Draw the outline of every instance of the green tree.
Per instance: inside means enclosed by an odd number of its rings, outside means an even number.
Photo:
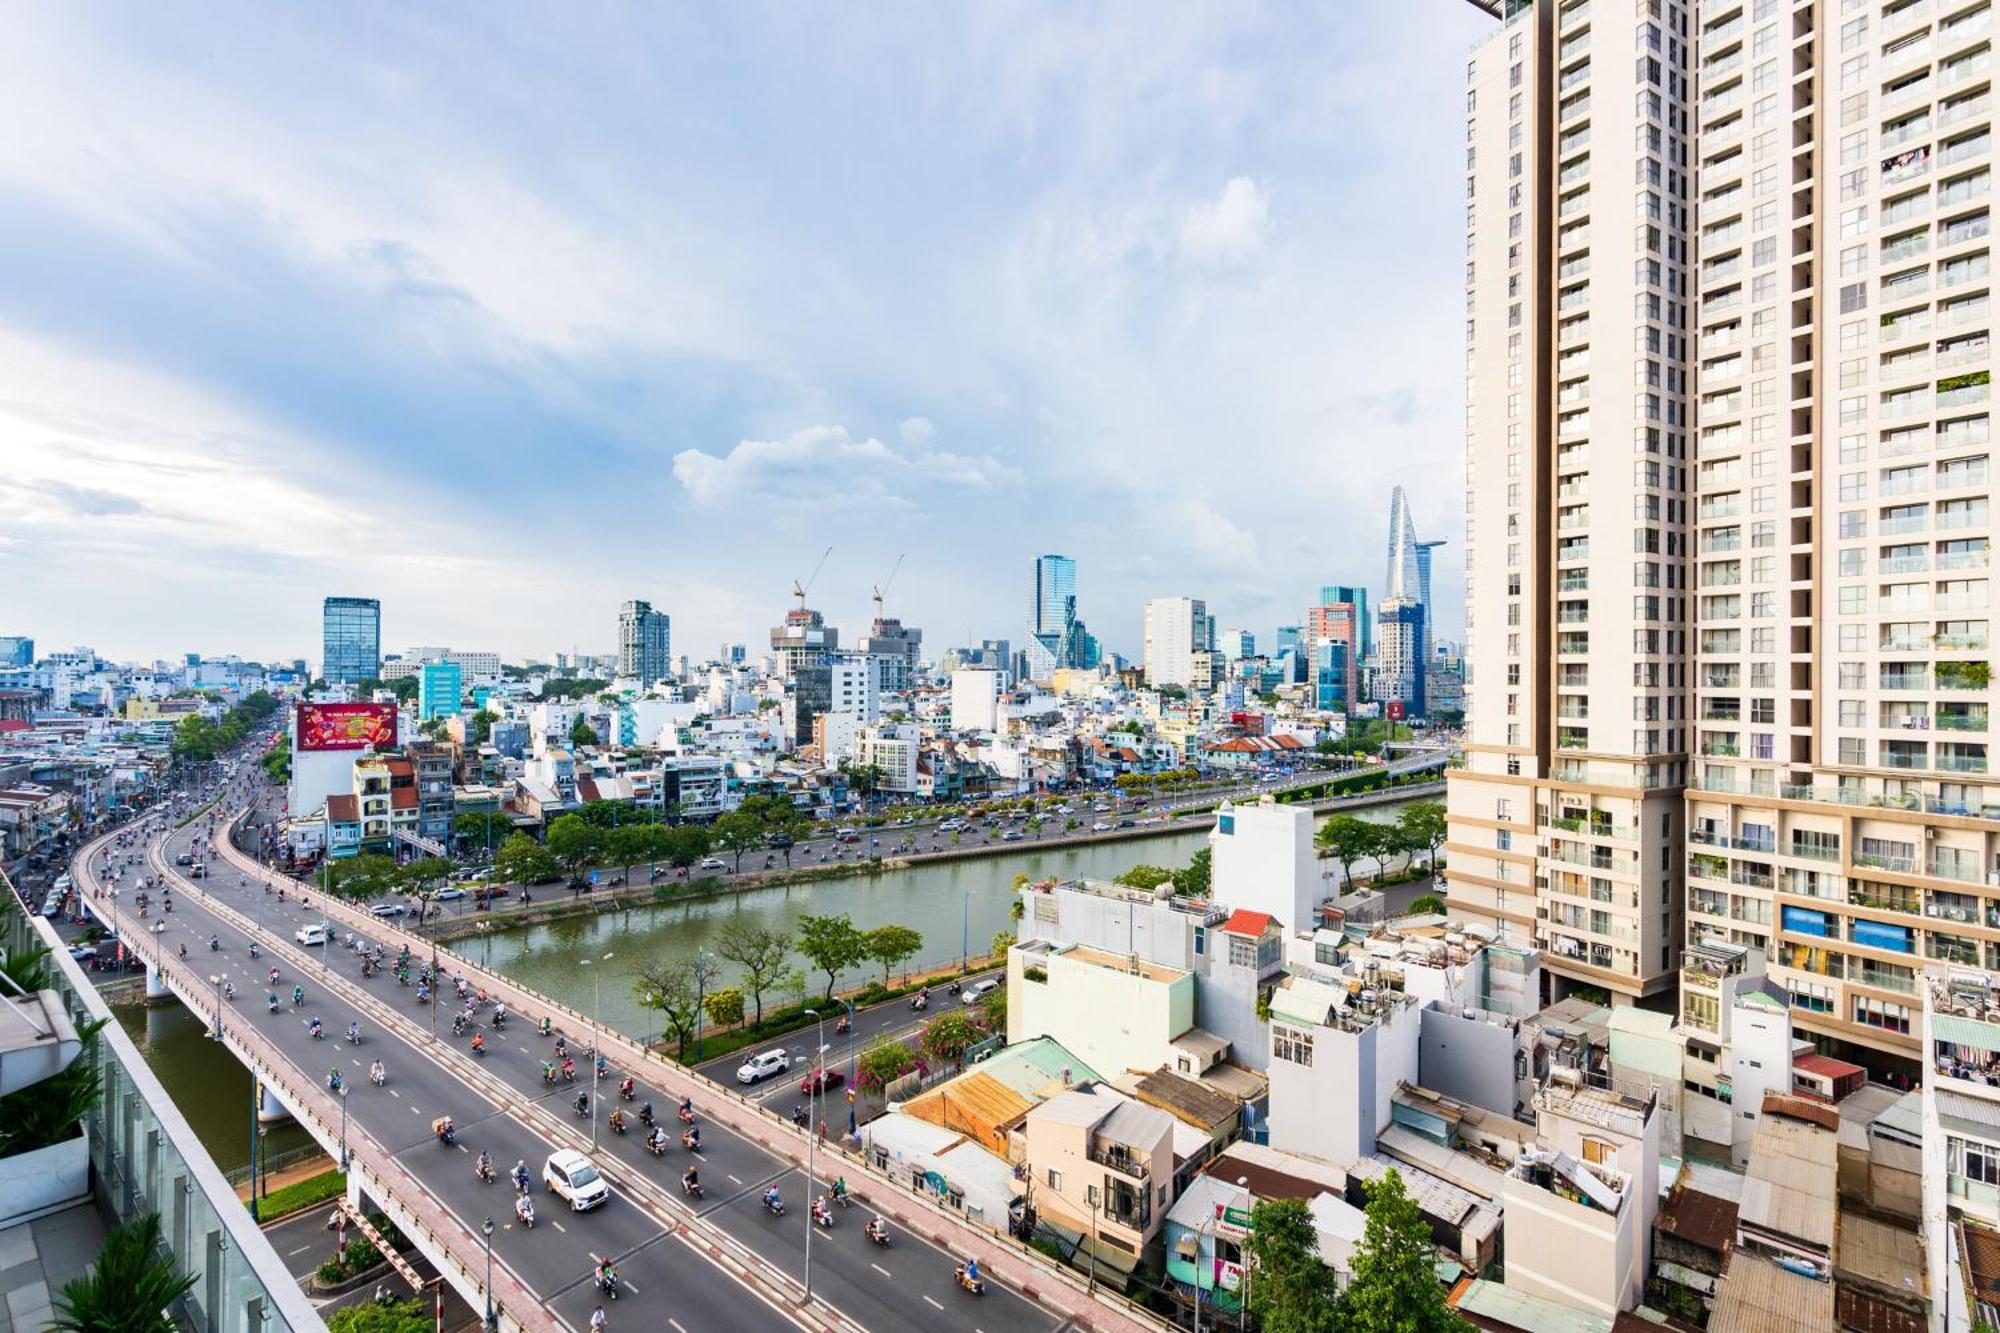
[[[1007,1022],[1007,996],[1004,986],[988,992],[978,1004],[979,1022],[990,1032],[1004,1035]]]
[[[1435,1254],[1428,1227],[1416,1202],[1406,1193],[1399,1173],[1392,1169],[1370,1187],[1363,1240],[1353,1253],[1353,1280],[1338,1301],[1339,1328],[1360,1333],[1432,1333],[1465,1328],[1464,1322],[1447,1306],[1434,1270]],[[1253,1290],[1262,1290],[1266,1278],[1260,1267],[1253,1280]]]
[[[656,844],[653,825],[635,824],[615,828],[604,836],[604,858],[609,864],[629,873],[631,867],[655,859],[654,851]]]
[[[1412,846],[1426,852],[1428,863],[1435,870],[1438,850],[1447,837],[1446,806],[1441,802],[1416,802],[1404,808],[1400,817],[1399,826]]]
[[[575,814],[564,814],[551,822],[546,833],[548,851],[568,870],[573,873],[597,861],[603,845],[603,833]]]
[[[159,1214],[147,1213],[107,1234],[94,1266],[65,1285],[53,1303],[56,1317],[47,1327],[67,1333],[175,1333],[179,1326],[171,1311],[197,1282],[194,1274],[181,1275],[164,1248]]]
[[[967,1050],[986,1037],[971,1017],[957,1009],[937,1015],[925,1024],[919,1036],[919,1047],[927,1057],[940,1062],[961,1063]]]
[[[1250,1305],[1266,1333],[1327,1333],[1346,1328],[1337,1309],[1339,1294],[1336,1276],[1319,1258],[1317,1230],[1307,1201],[1300,1199],[1261,1200],[1253,1207],[1247,1248],[1253,1267],[1249,1283]]]
[[[730,1027],[742,1023],[745,1015],[745,1000],[741,988],[731,987],[709,993],[704,1002],[704,1008],[710,1021],[720,1027]]]
[[[1318,829],[1315,835],[1315,843],[1341,865],[1344,886],[1352,888],[1352,863],[1369,855],[1374,839],[1375,826],[1352,815],[1336,814]]]
[[[1175,893],[1183,896],[1206,897],[1210,892],[1212,872],[1212,853],[1205,845],[1194,853],[1188,865],[1181,870],[1173,872],[1172,879]]]
[[[740,810],[718,816],[711,828],[711,842],[714,847],[734,855],[736,872],[740,873],[743,854],[763,846],[765,839],[762,823],[755,814]]]
[[[342,897],[353,899],[362,899],[400,890],[404,883],[402,870],[392,857],[377,853],[365,853],[351,857],[332,860],[323,864],[320,876],[321,886]]]
[[[995,932],[990,941],[991,950],[994,955],[1004,958],[1010,948],[1017,943],[1016,933],[1012,930],[1003,929]]]
[[[492,727],[499,720],[499,716],[489,710],[482,708],[473,714],[468,742],[475,747],[485,744],[490,738]]]
[[[511,822],[505,815],[498,812],[471,812],[454,817],[452,831],[460,846],[469,849],[477,848],[482,849],[503,843],[513,830]]]
[[[508,837],[494,856],[494,875],[502,881],[523,884],[542,883],[557,877],[561,868],[555,857],[526,833],[517,831]]]
[[[1163,867],[1143,863],[1133,866],[1115,877],[1113,882],[1145,891],[1149,891],[1173,880],[1175,873]]]
[[[826,976],[825,998],[830,1002],[833,988],[840,973],[860,962],[866,956],[864,936],[853,925],[849,916],[843,915],[802,916],[798,925],[799,934],[798,951]]]
[[[1387,860],[1403,851],[1403,842],[1397,826],[1361,821],[1367,831],[1362,836],[1362,857],[1375,861],[1374,878],[1379,879],[1385,875]]]
[[[752,997],[755,1015],[752,1027],[761,1028],[763,997],[776,983],[792,950],[792,939],[787,933],[739,918],[731,921],[717,936],[716,951],[721,957],[737,965],[744,985]]]
[[[327,1316],[326,1325],[329,1333],[429,1333],[434,1324],[431,1308],[422,1300],[413,1298],[386,1302],[364,1301],[338,1309]]]
[[[707,988],[713,984],[719,973],[719,964],[704,953],[694,958],[671,962],[650,962],[642,966],[633,985],[641,1004],[661,1013],[665,1035],[673,1036],[677,1044],[676,1059],[686,1059],[688,1045],[694,1034]]]
[[[857,1059],[856,1072],[857,1082],[865,1089],[879,1091],[886,1085],[915,1067],[917,1061],[915,1055],[905,1043],[891,1038],[885,1038],[863,1050]]]
[[[891,972],[895,966],[915,956],[923,946],[923,935],[909,926],[891,923],[869,930],[862,935],[862,951],[871,960],[883,967],[883,984],[887,987]]]
[[[690,867],[709,853],[711,840],[710,831],[706,826],[697,824],[683,824],[672,829],[673,837],[667,857],[676,867]]]
[[[574,721],[569,733],[569,738],[572,748],[583,748],[597,745],[599,741],[597,730],[583,717],[579,716]]]
[[[1443,899],[1433,894],[1425,894],[1417,897],[1409,905],[1410,914],[1442,914],[1446,911]]]

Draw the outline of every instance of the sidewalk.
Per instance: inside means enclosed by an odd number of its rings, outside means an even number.
[[[266,1194],[276,1190],[325,1173],[334,1169],[336,1165],[332,1157],[322,1153],[314,1157],[261,1175],[263,1189]],[[249,1201],[251,1182],[247,1180],[236,1185],[237,1197],[245,1202]]]

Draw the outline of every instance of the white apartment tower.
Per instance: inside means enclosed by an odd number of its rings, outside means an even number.
[[[1203,600],[1183,597],[1154,598],[1145,604],[1143,664],[1147,683],[1152,686],[1170,685],[1186,688],[1197,683],[1197,654],[1212,653],[1214,646],[1213,623]]]
[[[1881,1069],[1917,1052],[1924,960],[2000,968],[2000,883],[1994,855],[2000,792],[1989,786],[1989,508],[1991,53],[1994,30],[1989,0],[1845,0],[1841,3],[1706,0],[1698,6],[1697,593],[1696,753],[1688,790],[1689,934],[1766,948],[1772,978],[1792,993],[1794,1026]]]
[[[1482,2],[1502,22],[1469,58],[1466,120],[1468,668],[1466,764],[1449,781],[1449,899],[1454,914],[1491,922],[1509,943],[1540,946],[1554,994],[1587,984],[1623,1003],[1672,992],[1682,934],[1681,789],[1686,777],[1690,493],[1686,376],[1689,311],[1689,8],[1678,0],[1618,4]]]
[[[1635,8],[1574,1],[1513,7],[1473,57],[1469,115],[1468,402],[1472,746],[1451,787],[1453,903],[1542,933],[1550,972],[1578,974],[1562,943],[1577,909],[1618,928],[1626,879],[1598,868],[1637,852],[1641,932],[1665,855],[1686,875],[1686,937],[1764,949],[1798,1031],[1877,1069],[1915,1073],[1925,963],[2000,969],[2000,786],[1989,785],[1990,331],[1992,0],[1644,0]],[[1657,598],[1661,699],[1640,644]],[[1607,692],[1628,631],[1637,635],[1630,682]],[[1631,729],[1626,760],[1613,762],[1611,725]],[[1588,863],[1590,901],[1563,891]],[[1685,849],[1670,805],[1685,783]],[[1641,978],[1661,962],[1641,947]]]

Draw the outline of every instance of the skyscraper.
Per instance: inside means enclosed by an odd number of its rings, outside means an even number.
[[[1450,771],[1449,911],[1489,923],[1511,942],[1541,946],[1552,994],[1590,985],[1623,1002],[1673,991],[1682,936],[1681,785],[1685,780],[1687,450],[1688,165],[1691,161],[1687,6],[1520,5],[1493,0],[1504,21],[1470,56],[1467,68],[1467,633],[1471,666],[1464,768]],[[1413,551],[1390,558],[1391,595],[1420,599],[1423,580]],[[1799,325],[1771,287],[1766,329]],[[1391,553],[1416,545],[1392,504]],[[1770,226],[1777,227],[1776,163],[1770,170]],[[1759,395],[1778,397],[1783,380],[1759,386]]]
[[[1077,609],[1077,567],[1074,559],[1056,554],[1044,554],[1036,558],[1030,632],[1048,652],[1058,668],[1083,665]]]
[[[1384,600],[1399,598],[1419,599],[1422,585],[1418,548],[1413,521],[1404,487],[1398,485],[1393,488],[1389,520],[1387,551],[1387,567]]]
[[[322,678],[330,684],[352,685],[366,679],[376,678],[380,669],[380,603],[377,598],[325,597],[323,604],[323,635]]]
[[[1333,586],[1321,588],[1321,604],[1307,608],[1304,632],[1315,707],[1353,714],[1361,699],[1359,666],[1364,655],[1362,624],[1365,605],[1351,598],[1366,596],[1362,589]],[[1325,651],[1329,644],[1340,644],[1338,652]]]
[[[0,636],[0,667],[25,667],[34,665],[35,652],[34,639],[22,636]]]
[[[618,624],[619,660],[618,675],[637,678],[643,688],[670,675],[670,617],[665,613],[654,610],[647,601],[634,599],[621,605]]]
[[[1357,608],[1359,632],[1358,655],[1364,659],[1374,651],[1373,608],[1366,587],[1355,585],[1325,585],[1320,588],[1319,605],[1347,603]]]
[[[419,678],[419,721],[427,721],[434,718],[455,716],[460,712],[463,698],[464,670],[457,662],[445,660],[428,662],[421,667]]]
[[[1195,655],[1213,653],[1213,625],[1203,600],[1183,597],[1156,598],[1146,603],[1144,613],[1144,669],[1148,685],[1188,688],[1203,674]]]

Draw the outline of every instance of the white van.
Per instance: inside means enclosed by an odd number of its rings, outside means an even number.
[[[318,923],[313,923],[301,927],[295,933],[294,939],[301,945],[312,946],[324,945],[329,937],[328,927]]]

